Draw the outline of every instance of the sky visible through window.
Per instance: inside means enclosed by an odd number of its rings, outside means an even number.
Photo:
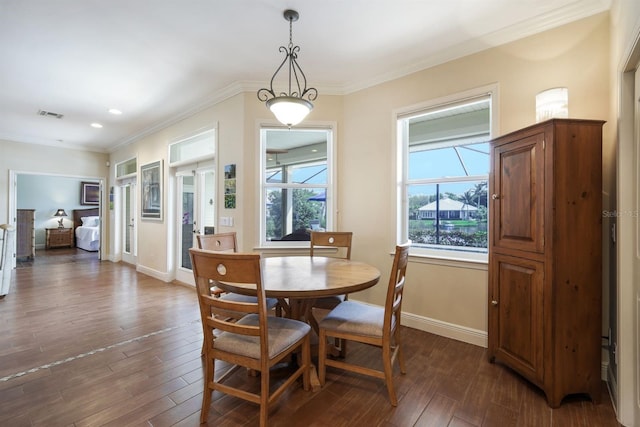
[[[292,177],[293,183],[310,184],[327,184],[327,166],[323,164],[319,165],[292,167],[291,179]],[[278,183],[282,182],[282,176],[281,169],[271,169],[267,171],[268,182],[273,183]]]
[[[489,175],[489,142],[464,146],[443,148],[409,153],[409,180],[422,179]],[[448,191],[457,192],[464,192],[473,185],[469,183],[461,183],[459,184],[447,184]],[[419,194],[421,186],[410,186],[410,195]]]

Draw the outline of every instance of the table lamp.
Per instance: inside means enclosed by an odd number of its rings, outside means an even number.
[[[58,209],[54,215],[54,217],[60,217],[58,221],[58,228],[64,228],[63,221],[63,217],[66,217],[67,215],[64,209]]]

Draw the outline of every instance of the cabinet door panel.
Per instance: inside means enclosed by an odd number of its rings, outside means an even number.
[[[543,263],[520,258],[494,254],[491,261],[491,282],[489,314],[490,318],[489,351],[496,359],[503,361],[535,382],[541,382],[543,378],[543,284],[544,276]]]
[[[497,247],[542,253],[544,249],[543,217],[544,209],[544,133],[539,133],[513,142],[495,147],[492,154],[493,172],[491,213],[493,224],[493,235],[492,244]]]

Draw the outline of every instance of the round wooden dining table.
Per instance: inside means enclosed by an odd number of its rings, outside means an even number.
[[[265,257],[261,259],[262,264],[263,286],[267,297],[278,298],[313,299],[328,296],[347,294],[363,290],[373,286],[379,281],[380,271],[376,268],[363,262],[325,257],[295,256],[288,256],[284,257]],[[255,293],[255,286],[232,283],[219,284],[227,291],[243,294]]]

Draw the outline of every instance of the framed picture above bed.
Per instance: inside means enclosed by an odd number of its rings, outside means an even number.
[[[100,187],[98,183],[88,182],[81,182],[81,198],[80,205],[99,205]]]
[[[141,188],[142,194],[142,204],[141,215],[142,219],[155,220],[162,221],[163,202],[162,197],[163,192],[162,187],[162,173],[162,160],[161,160],[141,166],[141,178],[142,184]]]

